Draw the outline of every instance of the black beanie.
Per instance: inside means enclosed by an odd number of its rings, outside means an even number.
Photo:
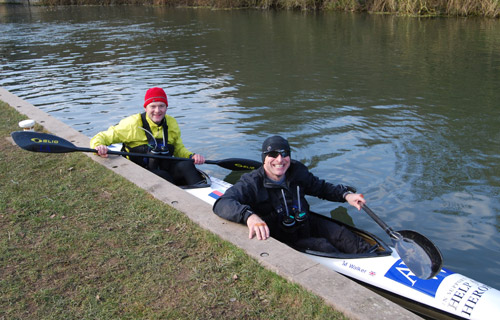
[[[280,136],[273,136],[268,138],[263,142],[262,149],[262,162],[264,162],[266,155],[267,152],[277,150],[285,150],[289,155],[290,153],[290,148],[289,144],[287,140]]]

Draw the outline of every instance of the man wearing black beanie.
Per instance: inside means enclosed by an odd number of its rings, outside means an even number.
[[[308,195],[335,202],[346,202],[360,210],[366,201],[361,194],[353,193],[354,189],[341,184],[335,185],[320,179],[312,174],[305,165],[296,160],[292,160],[290,146],[287,140],[280,136],[273,136],[266,139],[262,146],[262,167],[243,175],[237,183],[226,191],[214,204],[213,210],[218,216],[231,221],[248,225],[250,239],[255,236],[260,240],[264,240],[271,236],[276,239],[294,247],[325,252],[333,252],[356,253],[367,252],[373,249],[366,241],[346,228],[332,221],[325,223],[309,213],[309,205],[304,196]]]

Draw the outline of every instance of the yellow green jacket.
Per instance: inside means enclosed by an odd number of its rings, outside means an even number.
[[[99,145],[104,145],[108,146],[117,143],[125,143],[130,149],[138,146],[147,144],[147,140],[146,133],[141,129],[142,125],[141,114],[139,113],[128,117],[120,121],[117,125],[109,127],[106,131],[100,132],[93,137],[90,142],[90,147],[95,148]],[[189,158],[193,153],[186,149],[182,142],[180,129],[176,120],[176,119],[168,115],[165,116],[167,122],[168,130],[168,144],[175,146],[174,153],[175,157]],[[146,116],[148,122],[154,137],[159,139],[164,137],[162,127],[153,122]]]

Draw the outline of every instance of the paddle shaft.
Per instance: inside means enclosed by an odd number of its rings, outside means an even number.
[[[366,205],[362,205],[363,210],[386,232],[389,236],[394,237],[394,230],[390,227],[381,219],[365,204]]]
[[[365,204],[360,205],[364,211],[390,236],[397,239],[399,238],[395,233],[393,229],[390,227],[380,218]],[[348,191],[348,193],[353,193],[352,191]]]
[[[261,166],[261,163],[253,160],[234,158],[228,158],[230,159],[216,160],[205,160],[204,163],[217,165],[224,168],[231,170],[252,170],[257,168]],[[137,157],[141,157],[154,158],[166,160],[189,161],[194,161],[193,159],[187,158],[173,157],[159,154],[149,153],[137,153],[116,151],[108,150],[108,154],[128,156]],[[97,150],[89,148],[83,148],[75,146],[75,151],[88,152],[92,152],[97,153]]]
[[[172,157],[159,154],[149,153],[138,153],[128,152],[116,151],[108,150],[107,154],[118,155],[137,157],[142,157],[162,159],[172,160],[189,161],[195,161],[192,159],[188,158]],[[76,146],[74,151],[86,152],[90,152],[97,153],[96,149],[77,147]],[[210,164],[218,164],[218,161],[212,160],[205,160],[205,163]]]

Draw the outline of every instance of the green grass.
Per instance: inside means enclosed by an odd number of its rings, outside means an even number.
[[[24,151],[9,141],[10,132],[18,130],[17,123],[25,117],[0,101],[1,122],[0,128],[0,319],[345,319],[313,294],[265,269],[241,250],[196,225],[180,212],[155,199],[143,190],[96,163],[82,153],[47,154]]]

